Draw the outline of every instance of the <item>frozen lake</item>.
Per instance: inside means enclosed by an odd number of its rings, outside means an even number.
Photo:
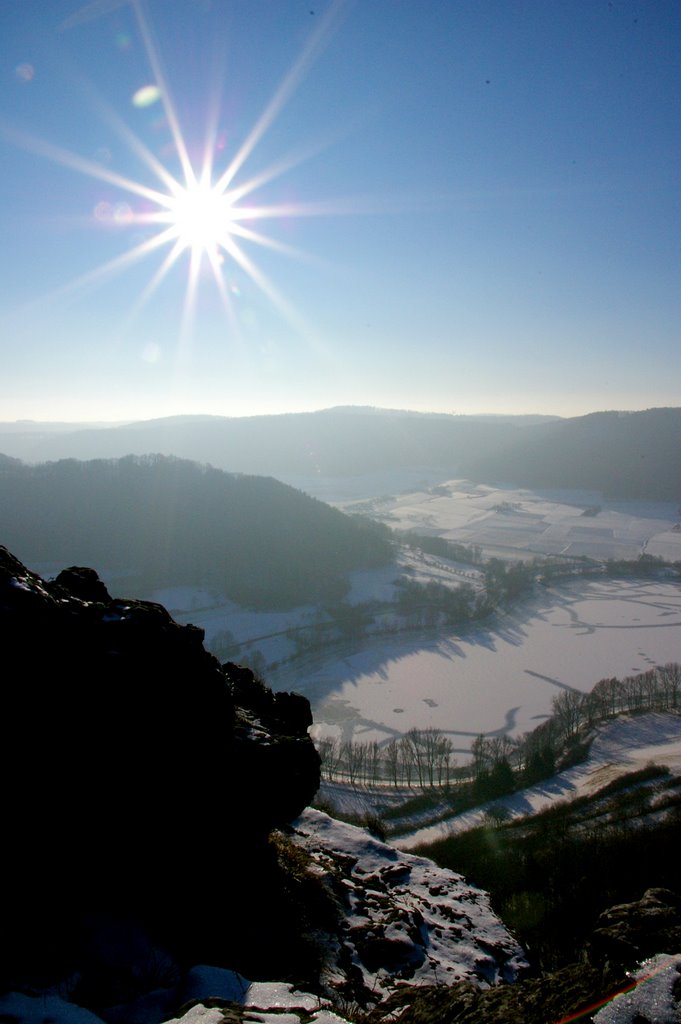
[[[478,733],[518,735],[535,727],[551,710],[551,700],[563,687],[589,690],[601,677],[637,674],[657,664],[681,660],[681,587],[669,581],[583,581],[552,587],[487,623],[455,634],[441,634],[429,640],[365,642],[348,656],[327,660],[310,658],[287,675],[278,673],[271,681],[277,689],[290,688],[306,694],[312,702],[316,734],[357,740],[387,739],[414,727],[436,727],[451,737],[458,754],[465,754]]]

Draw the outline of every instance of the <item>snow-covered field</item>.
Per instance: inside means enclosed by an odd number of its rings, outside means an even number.
[[[497,488],[456,479],[399,494],[373,491],[381,497],[337,499],[334,503],[347,512],[357,512],[383,520],[393,527],[440,536],[459,543],[480,545],[487,555],[516,558],[531,555],[589,556],[600,559],[615,558],[635,558],[643,552],[673,561],[681,559],[681,530],[673,530],[681,518],[676,504],[638,501],[611,502],[596,492],[570,491],[538,492],[515,488]]]
[[[294,689],[307,695],[313,705],[315,735],[333,735],[348,739],[386,739],[415,727],[436,726],[451,737],[460,762],[465,760],[473,738],[481,732],[517,735],[532,728],[550,712],[552,698],[566,685],[587,691],[602,676],[635,674],[657,664],[681,660],[681,587],[671,582],[598,580],[577,581],[546,589],[530,600],[519,602],[511,612],[456,634],[389,636],[346,641],[344,652],[331,657],[323,651],[300,658],[275,671],[264,670],[274,689]],[[205,628],[208,645],[218,650],[220,636],[227,631],[240,640],[253,640],[224,656],[246,661],[252,649],[265,651],[271,657],[286,657],[294,652],[294,641],[286,631],[319,619],[319,611],[312,607],[269,613],[253,613],[207,593],[180,588],[149,595],[165,604],[179,621],[190,621]],[[359,599],[371,591],[388,598],[395,566],[372,575],[360,573],[352,595]],[[442,578],[435,559],[419,565],[418,578],[425,579],[432,568],[434,578]]]
[[[644,767],[651,762],[669,767],[672,772],[681,776],[681,717],[672,714],[650,713],[633,717],[623,716],[599,728],[590,750],[589,757],[582,763],[534,786],[495,800],[494,808],[503,808],[508,820],[538,813],[558,801],[584,796],[590,796],[619,776]],[[491,805],[485,804],[427,827],[410,831],[400,838],[392,838],[391,843],[400,849],[411,849],[475,827],[482,823]]]
[[[267,666],[292,656],[295,652],[295,631],[328,620],[328,613],[312,605],[279,611],[254,611],[243,608],[217,594],[188,587],[174,587],[153,591],[148,598],[164,605],[178,622],[195,624],[205,630],[207,646],[225,660],[243,661],[255,648],[263,654],[264,668],[270,680]],[[390,602],[395,600],[397,591],[395,581],[402,575],[422,585],[432,580],[451,587],[466,583],[476,589],[482,587],[482,574],[478,569],[443,558],[405,549],[399,551],[395,561],[384,567],[370,570],[358,570],[350,574],[346,603],[354,605],[369,601]]]
[[[681,660],[681,589],[676,583],[657,581],[615,581],[601,579],[554,586],[490,622],[454,635],[441,635],[432,639],[366,641],[345,656],[326,661],[321,656],[273,677],[277,688],[294,688],[308,696],[313,706],[316,733],[357,740],[390,738],[412,727],[436,727],[450,736],[460,757],[468,752],[473,738],[480,733],[518,735],[535,727],[551,710],[552,698],[566,686],[588,691],[601,677],[634,675],[654,665]]]
[[[204,627],[208,646],[235,660],[248,660],[254,650],[262,653],[267,680],[277,689],[295,689],[311,699],[318,734],[353,739],[386,739],[410,728],[434,726],[449,734],[462,760],[478,732],[522,734],[551,712],[551,700],[564,686],[587,690],[603,676],[636,674],[656,664],[681,660],[681,587],[671,580],[639,581],[599,578],[559,584],[515,605],[511,612],[455,634],[386,636],[345,641],[344,649],[305,655],[272,671],[268,666],[295,654],[296,629],[326,617],[313,607],[268,613],[249,612],[212,595],[177,590],[149,595],[168,606],[178,620]],[[600,494],[581,492],[536,493],[525,490],[492,488],[460,480],[418,482],[418,471],[409,474],[308,481],[309,489],[342,508],[384,519],[392,525],[484,547],[485,553],[516,558],[542,553],[634,558],[645,552],[681,561],[681,530],[675,530],[679,511],[673,504],[605,501]],[[393,566],[352,575],[348,602],[393,600],[397,575],[423,583],[431,579],[454,587],[463,581],[477,588],[481,577],[475,568],[417,552],[404,552]],[[230,636],[239,646],[229,649]]]

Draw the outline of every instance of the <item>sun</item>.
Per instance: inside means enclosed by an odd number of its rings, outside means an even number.
[[[169,209],[157,217],[160,223],[167,222],[182,250],[190,250],[194,257],[205,255],[213,257],[229,245],[238,214],[229,193],[222,192],[217,184],[199,181],[178,190],[177,194],[169,197]]]

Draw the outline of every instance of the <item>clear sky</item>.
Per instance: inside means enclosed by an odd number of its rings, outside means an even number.
[[[0,419],[118,420],[188,413],[243,415],[353,404],[452,412],[537,412],[573,415],[599,409],[678,405],[681,393],[679,195],[681,4],[667,0],[255,0],[3,0],[0,16],[0,211]]]

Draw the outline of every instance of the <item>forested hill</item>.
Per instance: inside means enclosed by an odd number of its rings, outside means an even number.
[[[504,446],[480,456],[473,452],[461,465],[462,474],[480,482],[508,482],[525,487],[553,487],[597,490],[612,498],[630,498],[671,501],[681,501],[681,408],[659,408],[636,412],[599,412],[580,417],[529,426],[520,433],[510,433]]]
[[[0,424],[0,451],[32,463],[71,457],[82,459],[120,457],[130,453],[141,454],[153,451],[212,464],[228,471],[270,475],[282,479],[319,475],[331,476],[371,473],[407,467],[441,466],[455,471],[462,458],[495,451],[506,441],[509,435],[547,417],[500,417],[439,415],[349,406],[315,412],[233,418],[214,416],[179,416],[103,428],[56,430],[54,424]]]
[[[246,606],[273,607],[337,598],[343,593],[347,571],[386,563],[392,551],[386,528],[354,519],[273,479],[233,474],[180,459],[157,455],[85,462],[66,460],[31,467],[0,458],[0,539],[29,566],[47,562],[101,566],[104,572],[121,578],[120,587],[136,584],[143,588],[180,584],[211,586]]]

